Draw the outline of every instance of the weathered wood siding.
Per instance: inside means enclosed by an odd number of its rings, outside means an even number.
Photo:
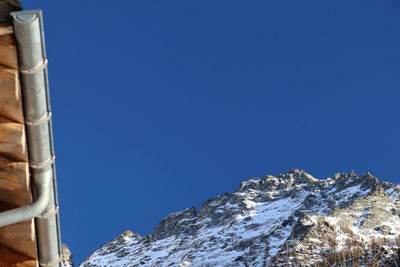
[[[26,205],[32,203],[32,197],[28,161],[26,139],[23,114],[23,110],[18,70],[18,65],[17,52],[12,27],[4,24],[0,24],[0,211],[6,210]],[[34,219],[21,223],[0,228],[0,266],[27,266],[38,267],[35,234]]]

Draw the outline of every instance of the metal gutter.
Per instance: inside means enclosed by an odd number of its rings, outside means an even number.
[[[44,37],[42,14],[41,10],[35,10],[31,11],[21,11],[10,13],[13,19],[14,29],[17,45],[20,68],[20,75],[24,108],[25,123],[27,135],[29,161],[34,193],[34,204],[27,207],[23,207],[15,210],[21,210],[17,213],[24,213],[25,217],[29,215],[35,218],[36,233],[38,248],[38,253],[40,266],[53,267],[61,267],[62,253],[60,238],[60,234],[58,210],[58,204],[55,172],[53,138],[52,130],[47,68],[47,62]],[[36,208],[36,213],[30,212],[26,212],[27,208],[31,211],[37,206],[41,208],[44,202],[47,202],[43,210]]]

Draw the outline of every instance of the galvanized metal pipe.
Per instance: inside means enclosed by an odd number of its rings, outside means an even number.
[[[42,213],[35,216],[35,220],[38,248],[40,266],[53,267],[61,267],[62,252],[60,238],[57,191],[55,175],[54,154],[48,82],[47,73],[47,61],[45,47],[42,14],[40,10],[22,11],[12,13],[14,28],[18,51],[20,67],[22,90],[27,136],[30,166],[34,188],[34,200],[37,201],[42,198],[42,190],[39,182],[46,177],[48,177],[48,201],[46,206]]]
[[[37,199],[30,205],[25,206],[0,213],[0,227],[6,226],[25,221],[31,219],[40,215],[47,209],[49,201],[50,191],[50,183],[52,176],[50,168],[47,171],[35,176],[34,184],[37,191]]]
[[[33,175],[32,179],[33,181],[36,197],[32,204],[0,213],[0,227],[8,226],[9,225],[14,224],[28,220],[41,215],[48,209],[51,192],[50,188],[52,179],[52,168],[44,168],[37,168],[41,171],[36,171],[36,175]]]

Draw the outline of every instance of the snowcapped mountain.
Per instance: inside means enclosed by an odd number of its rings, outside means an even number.
[[[303,266],[360,266],[398,266],[400,259],[400,186],[379,180],[368,172],[360,176],[352,171],[348,174],[340,173],[331,178],[320,180],[301,170],[295,169],[276,177],[269,175],[259,178],[254,178],[241,183],[236,192],[223,194],[205,201],[200,210],[190,208],[167,216],[156,226],[153,234],[142,236],[126,231],[96,251],[83,262],[79,267],[146,266],[205,266],[228,267]]]

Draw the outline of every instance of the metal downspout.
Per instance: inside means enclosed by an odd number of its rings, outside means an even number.
[[[30,205],[25,206],[0,213],[0,227],[6,226],[25,221],[31,219],[40,215],[45,211],[49,203],[50,189],[51,173],[48,171],[42,172],[40,176],[36,176],[33,182],[37,191],[37,199]]]
[[[51,169],[47,168],[43,168],[46,166],[36,166],[36,169],[40,169],[40,175],[33,175],[32,179],[36,196],[32,204],[10,210],[6,211],[0,213],[0,227],[2,227],[22,222],[33,218],[41,215],[48,208],[51,193],[50,188],[52,176]]]
[[[47,65],[42,18],[42,12],[39,10],[21,11],[12,13],[15,34],[19,58],[25,121],[26,127],[31,174],[34,185],[34,199],[35,203],[47,198],[47,204],[44,210],[35,216],[36,233],[40,266],[53,267],[61,267],[62,253],[60,238],[60,233],[58,211],[58,204],[55,171],[53,140],[47,71]],[[46,186],[41,186],[41,181],[45,181]]]

